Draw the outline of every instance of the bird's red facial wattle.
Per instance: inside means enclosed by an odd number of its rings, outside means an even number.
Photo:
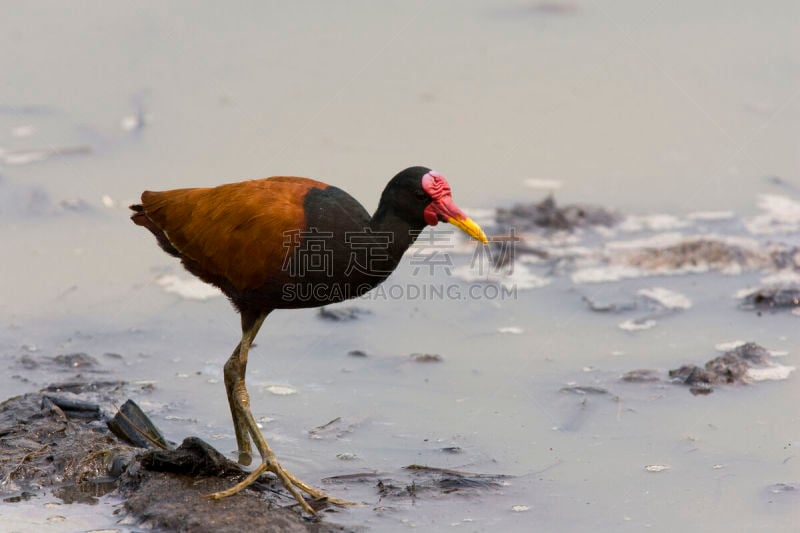
[[[472,237],[485,244],[488,243],[488,239],[480,227],[457,206],[452,199],[450,186],[444,176],[434,171],[430,171],[422,177],[422,188],[433,200],[424,210],[424,217],[427,224],[434,227],[440,220],[454,225]]]

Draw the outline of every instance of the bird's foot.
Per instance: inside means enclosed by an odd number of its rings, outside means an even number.
[[[301,491],[311,496],[313,501],[323,501],[338,505],[355,505],[353,502],[327,496],[325,493],[306,484],[287,471],[276,461],[267,460],[262,463],[244,479],[229,489],[209,494],[209,499],[222,499],[233,495],[252,485],[266,470],[274,473],[285,487],[295,498],[306,513],[316,516],[316,512],[302,495]]]

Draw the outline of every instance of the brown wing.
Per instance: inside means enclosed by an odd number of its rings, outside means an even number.
[[[305,230],[304,198],[311,188],[328,188],[327,184],[306,178],[274,177],[223,185],[212,188],[181,189],[161,192],[146,191],[142,195],[142,208],[147,220],[160,229],[167,241],[181,257],[189,270],[203,279],[219,285],[222,279],[240,291],[260,287],[270,280],[279,282],[285,278],[282,269],[287,252],[291,251],[291,239],[286,243],[291,231]]]

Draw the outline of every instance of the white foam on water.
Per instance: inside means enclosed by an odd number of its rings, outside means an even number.
[[[677,245],[686,240],[686,238],[682,233],[676,232],[665,232],[642,238],[613,241],[606,242],[606,247],[611,250],[635,250],[645,248],[664,248]]]
[[[691,222],[682,219],[674,215],[661,213],[656,214],[640,215],[630,215],[626,217],[617,226],[620,230],[628,232],[651,231],[664,231],[684,228],[690,226]]]
[[[688,309],[692,307],[692,302],[688,297],[680,293],[661,287],[653,287],[639,290],[638,294],[647,298],[668,309],[674,310],[683,309]]]
[[[745,220],[745,226],[750,233],[759,235],[794,232],[800,230],[800,203],[786,196],[770,194],[759,194],[758,207],[765,212]]]
[[[795,370],[796,367],[777,364],[765,367],[747,369],[746,377],[753,381],[765,381],[767,380],[778,381],[787,379],[791,373]]]
[[[572,283],[579,284],[598,283],[619,281],[625,279],[644,277],[647,273],[638,268],[622,265],[609,265],[607,266],[590,267],[579,269],[571,274]]]
[[[732,211],[698,211],[687,214],[687,218],[691,220],[700,221],[717,221],[730,220],[735,217],[735,213]]]
[[[161,276],[155,282],[166,292],[177,295],[185,299],[202,301],[223,295],[219,289],[200,280],[195,278],[182,278],[176,275],[169,274]]]
[[[716,351],[723,352],[727,352],[735,349],[747,343],[747,341],[743,340],[738,340],[721,342],[716,344],[714,347]]]
[[[793,285],[800,285],[800,273],[792,270],[781,270],[772,274],[765,276],[760,279],[761,284],[778,286]]]
[[[279,395],[283,396],[297,394],[298,391],[292,387],[284,385],[268,385],[263,387],[263,391],[269,392],[275,395]]]

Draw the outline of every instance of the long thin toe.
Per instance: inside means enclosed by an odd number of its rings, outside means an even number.
[[[321,498],[317,498],[332,504],[342,506],[350,506],[357,505],[357,503],[346,500],[341,499],[332,497],[325,494],[322,494]]]
[[[267,463],[262,463],[252,472],[245,478],[231,488],[206,495],[208,498],[217,500],[231,496],[243,490],[254,483],[268,468]]]
[[[306,492],[314,501],[329,503],[342,506],[355,505],[354,502],[331,497],[319,490],[314,488],[303,482],[286,470],[276,462],[264,461],[244,479],[229,489],[209,494],[208,498],[217,500],[231,496],[243,490],[251,485],[266,471],[271,471],[276,475],[284,487],[289,491],[306,513],[316,516],[316,511],[312,508],[300,492]]]
[[[355,505],[355,503],[345,500],[334,498],[302,481],[289,472],[284,470],[284,473],[291,483],[310,496],[315,500],[326,501],[333,504],[345,506],[350,505]]]
[[[252,485],[266,470],[273,471],[284,486],[294,497],[306,513],[316,515],[314,510],[303,497],[299,490],[289,478],[286,471],[279,465],[265,462],[260,464],[257,468],[241,481],[229,489],[212,493],[207,495],[207,498],[217,500],[232,496]]]

